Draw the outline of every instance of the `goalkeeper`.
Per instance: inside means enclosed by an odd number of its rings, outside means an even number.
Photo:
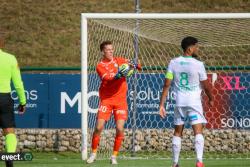
[[[99,90],[100,102],[98,110],[96,126],[92,138],[92,153],[86,163],[93,163],[96,158],[97,148],[100,140],[100,136],[105,124],[110,118],[110,117],[113,112],[114,116],[116,125],[116,135],[114,143],[113,152],[111,159],[111,164],[118,164],[116,159],[120,147],[124,138],[124,125],[128,117],[127,93],[127,89],[128,91],[126,80],[126,76],[131,76],[134,69],[140,69],[140,65],[136,64],[135,62],[131,62],[127,59],[122,58],[113,56],[113,46],[111,41],[105,41],[100,44],[100,49],[103,56],[101,61],[97,65],[96,69],[99,76],[101,80],[101,84]]]
[[[175,129],[172,141],[173,167],[179,167],[178,163],[181,146],[181,139],[184,126],[185,120],[189,120],[194,132],[195,138],[194,142],[196,154],[197,158],[196,167],[205,167],[202,161],[204,145],[204,138],[202,134],[203,130],[203,124],[207,123],[207,122],[203,114],[203,110],[201,100],[201,92],[203,87],[205,92],[209,99],[209,105],[212,106],[214,102],[213,99],[211,87],[208,81],[206,72],[203,63],[195,59],[197,53],[199,49],[198,42],[197,38],[191,37],[187,37],[182,40],[181,44],[184,54],[170,61],[166,75],[166,78],[160,102],[160,109],[159,113],[162,118],[166,117],[166,113],[164,105],[172,80],[173,82],[173,88],[176,93],[176,107],[174,113],[174,121]]]
[[[19,98],[20,105],[19,105],[18,109],[21,114],[25,112],[25,107],[26,101],[24,89],[23,84],[20,73],[16,58],[12,55],[5,52],[1,50],[4,44],[4,39],[3,34],[0,34],[0,89],[0,125],[3,129],[3,133],[5,137],[5,149],[7,153],[12,153],[16,152],[17,141],[14,129],[15,125],[14,112],[14,106],[13,101],[11,97],[11,88],[10,83],[12,79],[12,81],[14,86],[17,92],[17,94]],[[13,167],[13,162],[11,161],[5,161],[6,165],[6,167]]]

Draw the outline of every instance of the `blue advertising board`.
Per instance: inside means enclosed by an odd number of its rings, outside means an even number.
[[[81,110],[80,104],[81,100],[80,88],[81,84],[80,79],[80,75],[68,74],[66,75],[62,74],[59,74],[55,75],[50,75],[49,84],[50,109],[49,112],[49,127],[52,128],[58,128],[62,127],[71,128],[79,128],[81,125],[81,116],[80,118]]]
[[[48,122],[49,100],[49,76],[46,74],[23,74],[22,77],[24,82],[25,88],[25,93],[27,100],[27,111],[25,114],[21,115],[17,114],[18,99],[16,91],[12,89],[11,95],[15,102],[14,107],[15,107],[15,111],[16,123],[18,128],[29,128],[27,127],[36,128],[48,128]]]
[[[81,85],[80,74],[24,74],[22,75],[26,91],[27,101],[27,112],[23,115],[16,114],[16,123],[19,128],[81,128],[81,96],[80,87]],[[136,78],[131,77],[128,81],[128,97],[129,117],[125,126],[131,129],[133,125],[137,128],[169,128],[173,127],[173,114],[175,103],[175,92],[170,91],[166,104],[167,113],[168,115],[165,119],[161,119],[158,114],[159,102],[164,81],[164,74],[137,74]],[[215,80],[213,82],[218,94],[216,94],[216,112],[214,110],[211,115],[208,110],[207,115],[208,122],[213,122],[215,114],[218,122],[215,123],[219,126],[209,125],[209,128],[250,128],[250,124],[249,87],[250,80],[249,73],[233,73],[224,75],[216,74]],[[88,81],[88,99],[89,127],[93,128],[95,120],[99,101],[98,92],[100,81],[96,74],[89,74]],[[136,94],[136,112],[134,112],[134,86],[134,81],[137,81]],[[15,101],[15,108],[18,104],[16,92],[13,89],[12,93],[12,97]],[[113,117],[106,127],[114,127]],[[210,76],[210,78],[215,78]]]

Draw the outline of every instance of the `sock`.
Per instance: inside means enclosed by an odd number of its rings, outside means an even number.
[[[195,148],[197,159],[197,161],[202,162],[203,155],[204,145],[204,138],[202,134],[197,134],[195,137]]]
[[[177,136],[173,136],[172,143],[172,147],[173,161],[174,164],[178,164],[180,152],[181,150],[181,138]]]
[[[5,163],[6,167],[13,167],[13,161],[5,161]]]
[[[97,148],[99,144],[100,139],[100,135],[93,134],[92,141],[92,153],[96,153],[97,152]]]
[[[10,133],[6,135],[5,138],[5,148],[7,153],[14,153],[16,152],[17,142],[16,135],[14,133]]]
[[[114,145],[113,152],[113,156],[117,156],[121,145],[124,138],[124,134],[122,133],[120,133],[116,135]]]
[[[118,151],[113,151],[112,157],[113,156],[117,157],[116,156],[118,155]]]

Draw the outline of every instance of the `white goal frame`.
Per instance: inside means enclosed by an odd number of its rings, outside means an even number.
[[[82,139],[81,151],[82,155],[82,160],[87,160],[87,155],[88,147],[87,149],[88,142],[87,144],[88,135],[87,131],[88,127],[88,109],[88,72],[88,64],[87,60],[88,54],[88,42],[87,44],[88,38],[88,31],[87,27],[88,19],[223,19],[250,18],[250,13],[181,13],[177,14],[169,13],[161,13],[163,14],[155,13],[118,13],[82,13],[81,16],[81,110],[82,112],[81,117]]]

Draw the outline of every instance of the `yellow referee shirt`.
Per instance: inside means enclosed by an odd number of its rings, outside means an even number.
[[[0,49],[0,93],[10,93],[11,91],[11,85],[10,87],[11,79],[17,92],[17,96],[18,94],[20,104],[22,105],[26,104],[26,100],[24,88],[23,83],[21,77],[20,70],[18,66],[17,60],[16,60],[15,56],[12,55],[5,52]]]

